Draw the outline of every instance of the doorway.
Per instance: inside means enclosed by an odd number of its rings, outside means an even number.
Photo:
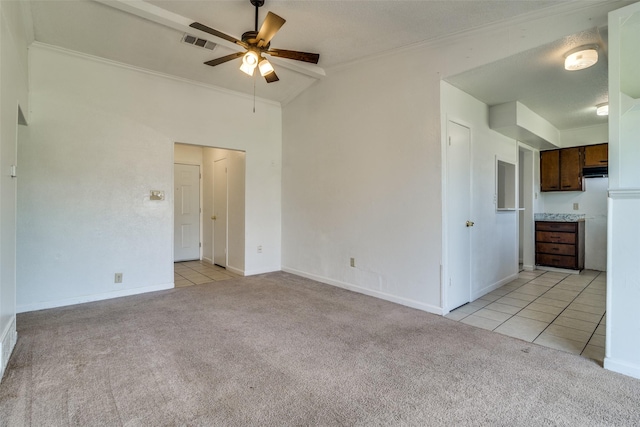
[[[533,271],[535,267],[534,232],[534,205],[537,193],[535,187],[535,156],[537,152],[525,145],[518,143],[518,150],[518,250],[519,270]]]
[[[245,175],[246,161],[245,152],[241,151],[180,143],[175,143],[174,148],[174,163],[193,166],[199,168],[201,176],[198,196],[200,209],[199,220],[199,227],[201,247],[198,255],[195,259],[211,267],[216,264],[237,275],[245,275]],[[178,204],[180,195],[176,192],[174,202]],[[177,229],[174,240],[178,240],[179,234]]]
[[[469,302],[471,298],[471,243],[473,222],[471,220],[471,132],[470,128],[453,121],[447,121],[446,161],[446,176],[447,244],[448,283],[446,283],[446,308],[451,310]]]

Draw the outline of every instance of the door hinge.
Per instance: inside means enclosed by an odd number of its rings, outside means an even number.
[[[451,146],[451,137],[449,136],[448,138],[449,146]]]
[[[199,245],[200,249],[202,247],[202,243],[200,241]]]

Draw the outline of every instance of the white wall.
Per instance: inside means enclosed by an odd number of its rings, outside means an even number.
[[[489,128],[488,118],[489,112],[488,106],[446,82],[441,82],[442,118],[450,120],[456,120],[469,126],[471,130],[472,197],[471,214],[475,224],[472,230],[471,243],[472,300],[517,277],[518,267],[517,211],[496,211],[496,156],[501,160],[517,164],[517,142]]]
[[[543,212],[552,213],[572,213],[585,214],[585,268],[601,271],[606,271],[607,253],[607,204],[608,178],[587,178],[585,182],[585,192],[547,192],[541,193],[543,204]],[[578,203],[579,209],[574,211],[573,207],[574,203]]]
[[[258,100],[256,114],[252,113],[252,99],[207,87],[34,44],[30,49],[31,112],[32,116],[31,142],[19,151],[24,164],[18,203],[18,309],[24,311],[165,288],[173,286],[173,185],[172,178],[174,141],[205,146],[222,146],[246,151],[246,236],[248,246],[264,245],[264,253],[246,256],[246,274],[280,270],[280,194],[281,112],[279,106]],[[165,189],[166,201],[149,202],[150,189]],[[120,286],[113,283],[114,272],[124,272],[124,281]]]
[[[608,135],[608,124],[602,124],[600,125],[596,125],[579,128],[562,130],[560,132],[561,147],[571,147],[596,144],[608,142],[609,138]]]
[[[396,59],[405,65],[398,69],[391,58],[385,58],[374,67],[364,64],[337,71],[305,92],[284,108],[283,119],[283,269],[329,283],[437,313],[440,305],[439,279],[441,214],[436,208],[440,201],[439,108],[438,103],[426,104],[424,100],[439,99],[439,83],[437,79],[423,85],[413,85],[425,76],[425,59],[417,55],[400,54]],[[355,267],[350,267],[350,257],[355,258]]]
[[[27,143],[29,131],[18,125],[18,107],[28,119],[27,86],[27,75],[28,71],[27,52],[28,36],[22,20],[22,2],[2,2],[0,4],[0,181],[0,351],[0,381],[17,338],[15,317],[16,311],[16,201],[17,179],[10,176],[11,165],[18,165],[17,145]]]

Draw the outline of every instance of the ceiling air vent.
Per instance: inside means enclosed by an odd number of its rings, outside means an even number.
[[[182,42],[187,44],[211,50],[215,48],[216,44],[208,40],[199,38],[195,36],[185,33],[182,38]]]

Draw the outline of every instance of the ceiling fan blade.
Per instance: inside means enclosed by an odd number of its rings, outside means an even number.
[[[295,60],[317,64],[319,60],[319,54],[313,53],[295,51],[278,49],[269,49],[266,53],[273,56]]]
[[[244,42],[233,37],[223,33],[198,22],[194,22],[189,26],[191,27],[210,34],[220,38],[239,45],[245,48],[248,48],[248,45]]]
[[[215,66],[232,60],[240,57],[244,55],[246,53],[244,52],[237,52],[222,57],[205,62],[203,63],[210,66]]]
[[[275,72],[276,71],[274,71],[264,76],[267,83],[271,83],[274,82],[279,81],[279,79]]]
[[[260,29],[256,38],[259,42],[258,43],[258,47],[266,46],[277,32],[284,24],[286,20],[275,14],[269,11]]]

